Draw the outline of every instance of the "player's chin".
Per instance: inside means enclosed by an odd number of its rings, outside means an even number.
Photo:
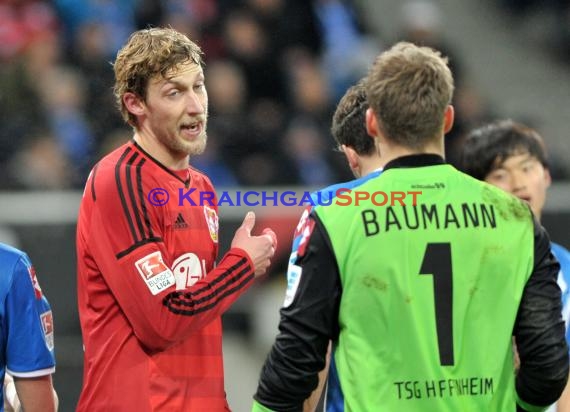
[[[207,138],[205,134],[194,141],[190,142],[184,142],[184,145],[185,151],[188,155],[193,156],[202,154],[205,150],[207,141]]]

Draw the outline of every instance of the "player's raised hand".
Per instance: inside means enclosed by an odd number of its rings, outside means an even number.
[[[272,257],[274,256],[277,244],[276,235],[272,230],[267,228],[263,230],[263,234],[259,236],[252,236],[251,232],[255,224],[255,214],[251,211],[247,213],[241,226],[237,229],[231,244],[231,247],[241,248],[247,252],[253,262],[256,276],[260,276],[265,273],[271,262]]]

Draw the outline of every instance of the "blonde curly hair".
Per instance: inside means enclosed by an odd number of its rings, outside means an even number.
[[[189,62],[202,66],[204,62],[202,58],[203,53],[200,47],[185,35],[171,28],[150,28],[134,32],[118,53],[114,64],[113,64],[115,76],[114,94],[116,102],[124,120],[133,127],[137,125],[136,117],[128,111],[123,101],[124,94],[131,91],[145,101],[149,80],[158,75],[164,77],[171,71],[176,69],[179,65]]]

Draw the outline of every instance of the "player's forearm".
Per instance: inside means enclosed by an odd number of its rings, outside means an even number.
[[[546,316],[540,317],[541,323],[527,324],[522,323],[516,335],[518,349],[520,356],[520,368],[517,374],[516,383],[517,392],[520,398],[529,404],[545,406],[554,403],[560,396],[567,382],[569,367],[568,350],[564,338],[564,323],[558,323]],[[535,309],[534,318],[538,321],[540,313],[545,310]]]
[[[563,393],[557,403],[557,412],[570,412],[570,380],[569,380],[563,392]]]
[[[535,264],[531,275],[525,287],[521,301],[515,331],[515,336],[521,364],[516,381],[517,394],[521,400],[531,405],[544,406],[555,402],[560,396],[567,382],[569,366],[568,349],[565,338],[564,323],[561,316],[561,295],[556,279],[559,269],[558,263],[550,252],[550,243],[546,234],[540,227],[535,226]]]
[[[325,366],[327,350],[330,340],[335,338],[337,334],[338,307],[340,294],[339,278],[335,259],[326,239],[326,233],[317,226],[311,236],[307,249],[312,252],[298,257],[298,261],[294,262],[301,269],[298,273],[300,277],[298,286],[290,304],[281,309],[280,332],[264,365],[255,399],[264,406],[272,410],[281,411],[302,411],[304,402],[318,386],[318,374]]]
[[[175,314],[194,318],[197,323],[208,323],[225,312],[237,298],[247,290],[254,280],[254,266],[246,252],[240,249],[234,248],[226,253],[216,268],[207,273],[205,277],[187,289],[170,293],[164,298],[163,303],[170,312]]]
[[[141,343],[151,350],[163,350],[185,338],[220,316],[250,287],[254,280],[254,267],[248,255],[240,249],[231,249],[224,257],[216,268],[207,273],[205,277],[189,288],[168,293],[162,300],[163,310],[157,314],[149,313],[147,322],[133,322],[136,334]],[[141,308],[141,310],[149,311],[149,308]]]
[[[258,387],[254,399],[262,405],[271,410],[283,412],[296,411],[303,411],[304,404],[318,386],[319,380],[319,372],[325,368],[327,348],[330,334],[318,326],[313,324],[315,316],[308,310],[303,310],[298,307],[291,312],[298,316],[292,315],[288,308],[281,309],[281,321],[279,327],[280,332],[268,356],[262,369]]]
[[[305,401],[318,386],[318,371],[324,368],[324,357],[321,362],[308,350],[301,352],[298,348],[289,346],[282,337],[280,341],[275,344],[263,367],[258,387],[254,398],[257,402],[270,410],[284,412],[303,411],[303,405]]]
[[[52,384],[51,375],[31,378],[24,378],[14,377],[14,381],[18,397],[23,411],[28,412],[55,412],[57,409],[57,399]]]
[[[318,386],[305,401],[303,405],[303,412],[312,412],[316,411],[316,409],[322,396],[324,388],[326,384],[330,364],[330,360],[332,349],[332,344],[330,342],[327,350],[326,363],[325,367],[318,375]]]

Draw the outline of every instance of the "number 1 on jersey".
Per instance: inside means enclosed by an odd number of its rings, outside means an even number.
[[[450,243],[428,243],[426,249],[420,270],[420,275],[433,275],[433,281],[435,310],[436,326],[440,361],[441,365],[446,366],[454,365],[453,330],[452,308],[453,300],[452,292],[453,290],[451,247]]]

